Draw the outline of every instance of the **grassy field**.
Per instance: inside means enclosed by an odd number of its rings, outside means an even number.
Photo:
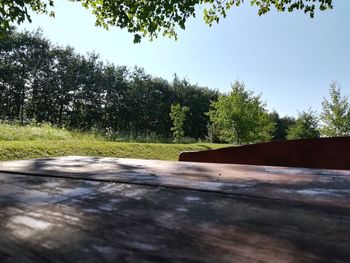
[[[48,124],[36,125],[26,125],[10,124],[2,123],[0,126],[0,141],[19,141],[52,140],[90,140],[103,139],[102,137],[92,133],[85,133],[74,131],[69,131],[65,129],[56,128]]]
[[[168,144],[146,143],[109,142],[99,141],[95,140],[91,141],[83,140],[50,140],[45,141],[4,141],[0,142],[0,161],[9,160],[63,156],[74,155],[90,156],[119,157],[166,160],[177,160],[179,153],[183,151],[191,151],[211,149],[222,147],[225,145],[215,144],[206,144],[202,143],[192,144]]]
[[[176,144],[146,143],[120,142],[107,141],[102,137],[87,133],[73,132],[52,127],[48,125],[39,127],[0,124],[0,161],[36,158],[66,156],[70,155],[116,157],[139,158],[148,159],[171,160],[177,160],[179,153],[183,151],[193,151],[220,148],[228,145],[218,144],[201,143],[189,144]]]

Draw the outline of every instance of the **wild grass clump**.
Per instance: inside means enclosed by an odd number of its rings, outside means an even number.
[[[52,127],[48,124],[43,124],[39,126],[35,126],[27,125],[23,126],[16,124],[0,124],[0,141],[15,141],[38,140],[63,140],[72,139],[72,134],[68,131],[63,129],[59,129]]]
[[[103,138],[103,139],[107,141],[124,142],[128,142],[149,143],[171,143],[171,139],[165,136],[160,135],[154,132],[136,132],[130,131],[132,132],[120,131],[115,131],[110,128],[107,128],[102,132],[98,130],[94,131],[94,133],[98,138],[98,136]]]
[[[74,131],[70,131],[63,128],[58,128],[53,126],[48,123],[38,124],[32,124],[22,125],[15,123],[0,123],[0,141],[23,141],[46,140],[59,140],[90,139],[88,140],[95,139],[95,135],[91,134]]]
[[[96,137],[102,137],[104,140],[118,142],[123,142],[144,143],[174,143],[174,139],[169,136],[160,135],[154,132],[136,132],[114,131],[111,129],[107,128],[104,133],[97,130],[94,133]],[[189,137],[185,137],[176,141],[176,143],[184,144],[197,143],[198,140]]]
[[[0,121],[0,141],[27,141],[46,140],[44,141],[53,140],[57,141],[60,140],[85,140],[119,142],[142,143],[165,143],[167,144],[174,143],[173,138],[162,135],[152,132],[114,131],[110,128],[102,130],[97,129],[93,129],[89,131],[70,130],[63,128],[59,128],[54,126],[49,123],[37,123],[33,121],[23,124],[19,122],[10,122]],[[190,137],[185,137],[180,140],[177,140],[176,143],[187,144],[197,143],[199,141]]]

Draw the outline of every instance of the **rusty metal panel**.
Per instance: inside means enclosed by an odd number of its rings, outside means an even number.
[[[213,150],[194,152],[184,152],[180,154],[179,161],[200,162],[219,163],[242,164],[275,166],[298,167],[310,168],[331,169],[350,169],[350,137],[337,137],[335,138],[328,138],[308,139],[294,140],[278,141],[233,147],[229,147]]]

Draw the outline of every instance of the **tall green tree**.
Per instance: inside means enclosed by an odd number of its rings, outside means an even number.
[[[341,95],[341,87],[336,81],[330,84],[329,94],[330,96],[330,100],[324,99],[322,103],[323,108],[323,112],[321,114],[322,127],[321,130],[322,135],[327,136],[343,136],[350,135],[350,110],[349,97]]]
[[[226,17],[228,10],[234,7],[240,6],[244,1],[242,0],[202,0],[180,1],[158,0],[146,1],[140,0],[126,1],[106,0],[102,1],[92,0],[70,0],[74,2],[80,2],[85,8],[90,9],[96,18],[96,25],[106,28],[110,26],[114,26],[127,29],[129,32],[134,33],[134,41],[139,42],[142,36],[148,36],[152,39],[160,34],[172,37],[177,37],[176,31],[178,28],[185,29],[185,24],[188,19],[196,16],[196,7],[200,6],[204,6],[204,19],[207,24],[211,25],[218,22],[222,17]],[[20,24],[26,20],[31,21],[30,11],[47,14],[54,16],[54,9],[53,11],[54,0],[2,0],[0,3],[0,34],[9,28],[11,23],[16,23]],[[332,8],[332,0],[251,0],[250,4],[258,9],[258,14],[261,15],[268,13],[273,8],[280,12],[288,11],[301,10],[313,17],[316,9],[323,11]]]
[[[41,31],[28,32],[18,33],[11,30],[6,39],[0,40],[0,88],[2,91],[0,94],[0,114],[5,114],[8,119],[16,119],[22,122],[32,113],[28,112],[31,105],[31,100],[36,96],[39,86],[47,84],[48,78],[47,73],[50,68],[50,42],[43,37]]]
[[[260,95],[254,95],[254,93],[246,88],[245,84],[237,81],[232,85],[232,89],[230,93],[219,97],[218,101],[212,103],[212,108],[209,112],[210,120],[217,127],[220,139],[226,141],[233,142],[237,144],[243,144],[261,142],[265,142],[272,139],[272,132],[274,128],[274,123],[267,111]]]
[[[290,139],[303,139],[314,138],[318,138],[320,137],[320,133],[318,130],[318,118],[315,112],[310,109],[308,111],[304,111],[300,113],[298,113],[298,117],[295,122],[296,123],[292,124],[288,130],[288,133],[287,138]]]
[[[209,122],[209,118],[207,114],[206,114],[209,110],[212,102],[217,100],[218,96],[218,91],[209,89],[204,87],[199,87],[190,83],[187,79],[180,79],[175,73],[171,88],[172,92],[174,96],[172,104],[180,103],[182,105],[189,107],[189,111],[186,118],[184,127],[185,133],[188,137],[197,138],[204,138],[207,133],[207,123]]]
[[[101,85],[103,88],[104,104],[103,129],[110,129],[114,131],[120,131],[127,126],[127,105],[125,99],[127,95],[128,85],[128,77],[129,71],[127,67],[123,66],[116,66],[112,64],[107,64],[104,68],[103,77]]]
[[[173,127],[171,129],[172,133],[173,131],[174,142],[178,142],[182,139],[183,139],[185,134],[184,131],[184,125],[186,117],[186,115],[189,110],[190,109],[186,106],[182,106],[179,104],[174,104],[176,105],[171,105],[171,108],[170,117],[173,123]]]

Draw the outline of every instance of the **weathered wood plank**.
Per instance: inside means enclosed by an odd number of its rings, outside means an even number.
[[[275,201],[259,198],[240,197],[234,195],[200,191],[118,183],[106,181],[91,181],[87,175],[86,180],[10,174],[0,174],[0,262],[12,263],[25,262],[158,262],[162,261],[177,262],[350,262],[350,215],[348,209],[339,209],[332,211],[318,207],[306,207],[302,204]],[[72,162],[65,171],[76,173],[72,166],[76,161]],[[123,165],[132,164],[131,160],[124,161]],[[89,174],[98,174],[96,169]],[[66,161],[59,166],[69,165]],[[249,176],[242,169],[243,176]],[[105,161],[95,160],[101,164]]]
[[[350,208],[350,170],[331,170],[296,168],[221,164],[173,162],[149,160],[79,157],[72,157],[64,158],[31,160],[0,163],[0,170],[5,171],[50,176],[73,178],[87,178],[100,181],[117,182],[162,186],[200,190],[271,199],[298,202],[311,205],[318,205],[339,208]]]

